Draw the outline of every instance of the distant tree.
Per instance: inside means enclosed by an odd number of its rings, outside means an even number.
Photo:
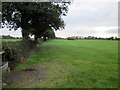
[[[115,37],[115,40],[119,40],[119,38],[117,37]]]
[[[21,39],[18,37],[16,37],[16,39]]]
[[[84,39],[83,36],[76,36],[76,39]]]
[[[84,37],[84,39],[87,39],[87,37]]]
[[[47,39],[47,38],[50,39],[54,39],[55,38],[55,34],[53,30],[54,29],[49,29],[45,31],[44,31],[42,35],[45,42]]]
[[[99,38],[95,37],[93,38],[97,39]]]
[[[91,36],[88,36],[87,39],[91,39]]]
[[[95,39],[95,37],[93,36],[91,36],[91,39]]]
[[[16,39],[16,37],[13,37],[9,35],[2,35],[2,38],[5,39]]]
[[[67,40],[76,40],[76,37],[67,37]]]
[[[110,37],[110,38],[107,39],[109,40],[114,40],[114,37]]]
[[[77,35],[76,38],[76,39],[80,39]]]

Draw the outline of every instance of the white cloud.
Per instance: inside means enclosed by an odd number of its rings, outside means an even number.
[[[10,31],[8,28],[2,28],[0,31],[0,35],[10,35],[16,37],[22,37],[21,30],[19,29],[15,31],[13,30]]]
[[[92,35],[100,37],[100,36],[103,37],[117,36],[117,33],[113,33],[113,34],[109,32],[106,31],[111,30],[113,30],[111,29],[118,30],[116,29],[118,25],[118,2],[115,2],[111,0],[113,2],[107,2],[108,1],[106,0],[105,0],[106,2],[80,2],[76,1],[69,7],[69,11],[67,17],[64,17],[64,19],[67,25],[64,31],[57,31],[56,34],[58,36],[65,37],[77,35],[84,36]],[[94,1],[95,0],[91,0],[92,1]],[[88,1],[86,0],[84,0],[86,1]],[[88,0],[89,1],[90,1],[90,0]]]
[[[73,2],[119,2],[119,0],[73,0]]]
[[[95,24],[93,25],[100,24],[101,26],[101,23],[110,25],[110,26],[114,24],[114,25],[118,23],[115,22],[118,20],[117,14],[118,16],[118,10],[117,3],[104,2],[100,3],[92,2],[94,3],[78,3],[72,6],[72,4],[69,10],[68,15],[69,16],[65,17],[65,21],[71,23],[76,23],[78,22],[83,25],[85,24],[86,25],[91,24],[89,25]]]
[[[73,25],[71,26],[67,26],[65,30],[60,31],[56,31],[56,35],[59,37],[63,37],[66,38],[64,37],[75,36],[90,36],[103,37],[118,36],[118,32],[117,34],[118,30],[117,27],[107,27],[103,26],[93,27],[85,27],[78,25]]]

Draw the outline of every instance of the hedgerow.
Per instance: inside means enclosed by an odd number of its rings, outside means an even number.
[[[3,62],[6,61],[10,62],[9,63],[9,67],[12,69],[14,69],[15,66],[19,63],[23,63],[29,56],[32,50],[34,50],[36,46],[36,43],[34,41],[30,40],[25,40],[27,41],[3,41],[2,46],[3,51],[5,52],[2,57]]]

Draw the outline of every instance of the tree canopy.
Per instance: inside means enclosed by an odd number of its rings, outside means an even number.
[[[69,6],[70,2],[63,2],[59,3],[53,2],[3,2],[2,5],[2,22],[4,26],[6,20],[8,24],[10,29],[14,29],[17,30],[20,26],[22,29],[22,35],[24,39],[30,38],[29,37],[29,35],[35,35],[36,39],[39,37],[41,37],[43,32],[47,30],[53,29],[55,30],[59,30],[64,28],[65,24],[62,18],[60,17],[63,15],[65,16],[68,11],[68,4]]]
[[[45,31],[42,33],[42,35],[45,42],[47,38],[50,39],[54,39],[55,38],[55,34],[53,30],[54,29],[49,29]]]

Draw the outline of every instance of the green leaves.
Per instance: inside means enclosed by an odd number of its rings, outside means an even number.
[[[3,55],[4,59],[2,60],[7,61],[9,62],[10,69],[11,67],[13,69],[17,64],[22,62],[23,60],[24,62],[24,59],[28,58],[29,55],[31,50],[33,50],[36,46],[35,42],[30,40],[28,41],[29,40],[25,41],[3,41],[3,42],[2,46],[3,44],[2,48],[4,52],[5,50],[4,57]]]
[[[2,18],[3,16],[2,22],[7,21],[8,21],[9,26],[10,25],[12,25],[12,27],[9,27],[10,29],[13,28],[16,30],[18,30],[16,29],[20,27],[24,30],[27,30],[26,34],[27,33],[29,33],[30,34],[39,36],[45,31],[49,28],[54,28],[55,30],[62,29],[63,29],[65,25],[64,22],[61,17],[62,15],[66,15],[66,14],[68,10],[68,5],[70,4],[66,3],[64,3],[60,2],[62,3],[44,2],[7,2],[2,4],[3,10],[2,12],[3,14]],[[30,28],[34,28],[34,31],[31,32]],[[23,37],[24,39],[24,36]]]

